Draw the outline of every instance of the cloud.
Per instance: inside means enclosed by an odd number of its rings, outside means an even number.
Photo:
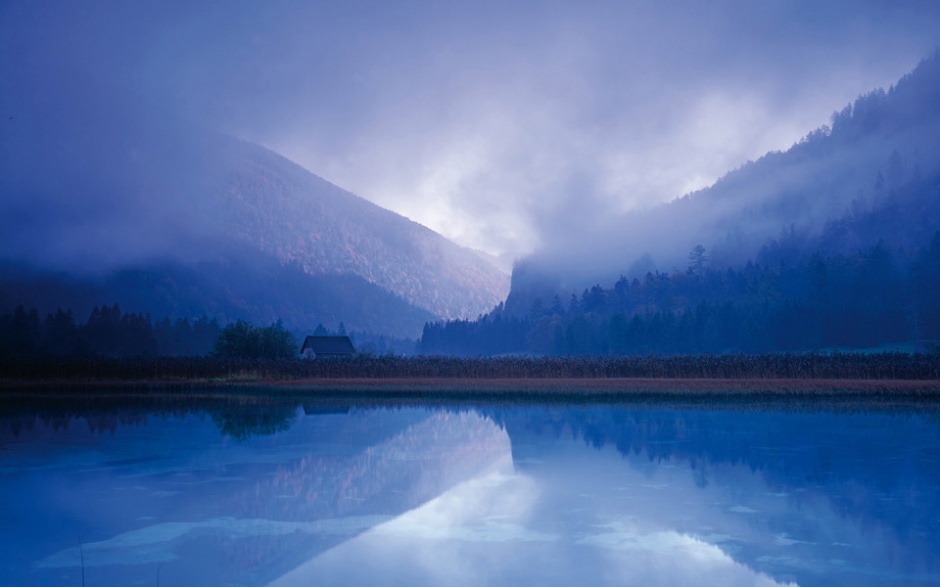
[[[148,2],[121,3],[103,1],[23,3],[0,8],[3,55],[0,71],[15,74],[17,92],[26,97],[34,71],[80,70],[87,77],[143,96],[180,117],[269,146],[336,183],[471,246],[495,252],[528,252],[626,210],[646,207],[703,186],[768,149],[782,149],[827,120],[830,113],[870,88],[891,83],[940,43],[940,6],[928,0],[847,2],[838,0],[752,3],[747,1],[645,3],[598,0],[575,4],[558,1],[443,3],[429,0],[326,2]],[[64,83],[50,90],[67,93],[72,86]]]
[[[489,250],[532,250],[568,233],[570,222],[590,227],[597,219],[673,198],[712,182],[725,172],[769,150],[785,148],[825,121],[832,111],[872,87],[888,84],[909,69],[937,43],[935,8],[889,10],[879,4],[854,5],[850,12],[843,3],[776,5],[724,2],[703,11],[699,3],[669,4],[676,8],[600,3],[581,4],[576,10],[557,5],[543,12],[484,10],[485,16],[463,20],[464,13],[431,19],[422,38],[430,48],[425,55],[396,50],[397,60],[369,76],[371,99],[338,144],[316,141],[320,125],[300,123],[286,133],[272,132],[263,140],[360,193],[462,241]],[[393,37],[393,44],[413,45],[408,32]],[[571,186],[590,176],[592,185]],[[370,54],[367,42],[356,56]]]
[[[718,546],[676,531],[642,529],[629,519],[593,525],[584,522],[610,514],[610,493],[602,488],[597,495],[579,495],[580,483],[591,476],[534,477],[505,470],[485,474],[456,486],[428,502],[325,551],[275,580],[271,586],[347,583],[433,585],[517,585],[521,579],[548,585],[568,585],[588,577],[592,584],[697,585],[788,585],[733,559]],[[570,508],[575,504],[587,506],[574,512]],[[649,509],[662,514],[663,508]],[[592,454],[588,461],[599,459]]]

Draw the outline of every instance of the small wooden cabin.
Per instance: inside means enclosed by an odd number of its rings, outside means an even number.
[[[356,351],[349,337],[347,336],[307,336],[304,341],[300,353],[305,358],[331,358],[350,357],[354,355]]]

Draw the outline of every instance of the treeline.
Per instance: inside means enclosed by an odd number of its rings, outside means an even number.
[[[27,309],[21,305],[13,311],[0,315],[0,356],[14,358],[83,356],[121,358],[162,356],[167,357],[196,357],[210,355],[235,359],[273,359],[294,358],[299,353],[300,345],[295,335],[286,329],[280,321],[264,328],[239,319],[222,327],[217,320],[204,317],[193,320],[184,318],[152,320],[146,313],[123,313],[118,305],[95,307],[85,323],[77,323],[73,311],[60,309],[42,318],[36,309]],[[353,332],[351,336],[358,349],[373,354],[405,353],[413,354],[415,341]],[[320,323],[313,334],[347,334],[341,322],[337,332],[329,331]]]
[[[269,397],[229,397],[224,395],[204,396],[195,401],[190,394],[116,394],[90,401],[77,394],[62,396],[57,394],[52,397],[35,396],[25,397],[6,397],[0,409],[0,437],[7,434],[15,438],[40,426],[60,430],[69,429],[75,419],[82,419],[84,427],[94,434],[115,433],[121,426],[138,427],[153,418],[180,418],[209,416],[223,434],[241,440],[254,435],[264,435],[288,429],[296,416],[298,406],[295,400]]]
[[[12,312],[0,315],[0,356],[15,358],[46,356],[60,357],[71,356],[128,357],[205,355],[213,350],[222,330],[217,321],[203,317],[191,321],[185,318],[152,321],[149,315],[137,313],[122,313],[118,305],[95,307],[85,323],[78,323],[72,311],[60,309],[41,318],[36,309],[27,309],[21,305]]]
[[[599,378],[748,379],[809,379],[940,380],[940,352],[927,354],[889,353],[866,354],[854,353],[810,354],[794,353],[704,355],[686,356],[506,357],[403,357],[360,355],[346,359],[244,359],[215,356],[197,357],[144,357],[124,359],[81,357],[39,358],[17,360],[0,358],[0,379],[11,381],[46,381],[187,382],[236,380],[267,381],[344,378],[389,379],[418,378],[489,379]]]
[[[893,249],[881,243],[865,251],[849,254],[790,256],[771,264],[749,263],[742,268],[710,269],[705,251],[699,246],[690,254],[690,265],[685,271],[647,273],[643,279],[621,279],[609,289],[596,285],[569,299],[535,300],[525,316],[512,316],[501,306],[477,320],[428,323],[419,344],[422,353],[470,356],[527,353],[543,355],[616,355],[750,353],[805,351],[830,348],[868,348],[890,343],[940,339],[940,233],[936,233],[930,245],[917,250]]]

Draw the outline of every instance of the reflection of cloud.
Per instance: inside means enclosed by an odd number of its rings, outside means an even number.
[[[481,575],[506,554],[515,552],[513,544],[547,544],[559,539],[557,535],[528,529],[527,523],[538,495],[537,487],[531,478],[510,474],[511,460],[507,458],[490,472],[461,484],[418,508],[414,509],[320,555],[275,581],[274,586],[341,583],[348,584],[478,584],[491,582]]]
[[[439,540],[443,539],[476,542],[544,541],[556,540],[558,536],[529,530],[517,524],[501,522],[491,519],[482,520],[478,525],[468,526],[424,525],[409,519],[400,519],[375,529],[377,535],[402,536],[417,538]]]
[[[738,505],[728,507],[728,511],[735,513],[748,514],[752,514],[757,513],[757,510],[746,506]]]
[[[83,544],[84,562],[78,545],[55,553],[36,563],[39,568],[89,566],[144,564],[177,560],[177,552],[185,541],[211,534],[222,536],[226,539],[265,536],[287,535],[296,532],[321,535],[349,535],[357,533],[387,520],[388,516],[353,516],[344,518],[322,520],[311,522],[291,522],[263,519],[240,519],[225,517],[198,522],[172,522],[156,524],[120,534],[107,540]]]
[[[795,539],[791,538],[787,533],[783,533],[775,536],[774,540],[775,544],[783,546],[789,546],[797,544],[806,544],[811,545],[815,544],[814,542]]]
[[[577,544],[617,552],[607,560],[612,567],[619,569],[620,578],[630,584],[693,585],[795,585],[795,583],[779,583],[763,573],[759,573],[734,560],[719,547],[696,538],[673,531],[662,531],[643,533],[631,528],[611,525],[611,531],[588,535],[577,540]]]
[[[557,535],[530,530],[510,519],[531,508],[531,482],[523,477],[514,477],[498,472],[482,478],[470,481],[410,512],[372,530],[374,535],[427,540],[458,540],[474,542],[551,541],[559,539]]]
[[[748,411],[744,416],[730,411],[584,408],[562,415],[562,411],[502,413],[493,417],[505,423],[513,440],[517,464],[539,456],[539,463],[518,467],[525,473],[550,480],[553,495],[546,498],[547,510],[586,502],[569,497],[587,489],[599,496],[589,504],[596,521],[630,520],[639,535],[671,530],[716,546],[738,562],[781,581],[821,584],[849,584],[855,576],[891,576],[885,584],[940,583],[936,570],[937,536],[930,524],[937,502],[931,472],[913,467],[904,456],[910,447],[932,445],[936,429],[925,426],[923,417],[897,413],[835,414],[827,411],[796,413]],[[575,439],[565,454],[560,439],[552,452],[540,448],[539,438],[569,435]],[[802,443],[794,446],[785,430],[801,430]],[[707,470],[709,483],[703,487],[695,483],[700,470]],[[593,526],[584,536],[608,532]],[[603,445],[597,450],[582,450],[596,441]],[[889,431],[877,438],[865,431],[875,430]],[[915,577],[913,569],[924,569],[924,574]],[[903,499],[909,507],[895,507]]]
[[[620,550],[646,551],[650,553],[667,555],[671,554],[686,555],[697,560],[719,560],[727,557],[719,548],[688,536],[669,531],[638,534],[628,531],[602,533],[587,536],[578,540],[577,544]]]
[[[275,475],[258,483],[252,492],[242,495],[243,504],[237,509],[257,518],[311,519],[326,517],[340,517],[361,512],[363,508],[382,508],[381,513],[399,514],[435,497],[453,485],[499,467],[512,453],[508,435],[491,421],[473,412],[455,413],[440,411],[409,425],[399,432],[352,455],[309,454],[280,468]],[[291,500],[274,501],[278,496],[292,496]]]
[[[590,526],[580,534],[571,526],[591,516],[571,516],[570,508],[558,507],[555,498],[577,499],[580,495],[530,476],[497,471],[461,484],[418,508],[378,526],[322,554],[270,584],[274,587],[315,584],[516,585],[523,581],[543,585],[568,585],[583,582],[587,576],[592,585],[727,585],[772,586],[796,584],[781,583],[734,560],[725,550],[700,538],[670,530],[644,531],[628,519]]]

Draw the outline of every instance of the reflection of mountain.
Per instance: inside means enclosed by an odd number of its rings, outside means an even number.
[[[490,585],[520,584],[669,585],[880,585],[940,582],[940,534],[934,526],[940,510],[940,427],[925,412],[798,412],[673,408],[668,406],[492,407],[479,411],[432,408],[365,409],[310,403],[301,411],[285,402],[253,416],[254,405],[212,404],[209,412],[187,411],[171,401],[151,414],[128,403],[120,411],[97,415],[81,400],[72,405],[88,418],[86,426],[63,409],[19,419],[2,414],[19,435],[3,432],[0,516],[21,538],[0,551],[0,576],[19,584],[80,584],[80,552],[73,537],[82,536],[88,584],[129,584],[160,576],[162,584],[263,584],[279,576],[285,585],[329,584]],[[233,434],[219,436],[219,423]]]
[[[106,570],[116,581],[150,575],[152,566],[161,564],[161,574],[171,584],[196,584],[197,578],[209,584],[262,584],[307,559],[380,523],[421,505],[461,482],[510,462],[510,445],[504,431],[473,412],[311,410],[315,415],[299,416],[296,407],[248,405],[243,410],[230,404],[213,407],[212,423],[191,413],[182,418],[134,413],[129,407],[109,413],[84,412],[92,432],[63,411],[52,417],[10,419],[12,426],[29,420],[32,430],[22,427],[4,448],[12,451],[31,442],[62,443],[62,437],[74,437],[95,451],[81,467],[103,472],[102,481],[85,481],[94,498],[84,493],[59,497],[68,488],[46,483],[43,502],[64,503],[91,512],[90,527],[82,529],[87,567]],[[52,572],[75,566],[75,544],[65,550],[43,554],[37,565]],[[219,438],[214,425],[221,425],[243,439]],[[135,486],[132,517],[126,513],[128,484]],[[85,515],[69,509],[58,514],[63,520]],[[58,436],[45,427],[45,423],[59,427]],[[250,418],[253,408],[262,413]]]
[[[510,453],[509,440],[505,433],[489,421],[471,412],[432,412],[423,420],[408,426],[399,432],[354,454],[312,454],[281,466],[271,478],[260,481],[249,491],[236,496],[231,508],[241,517],[291,522],[315,522],[366,516],[382,519],[399,515],[435,497],[461,481],[467,480],[508,461]],[[300,536],[299,544],[291,545],[264,536],[247,540],[239,548],[252,555],[259,569],[265,569],[268,579],[276,575],[275,570],[282,571],[346,539],[349,535],[333,535],[326,539],[313,540]],[[382,417],[382,413],[368,415],[365,420],[374,426]],[[354,439],[331,438],[330,442]]]
[[[760,546],[753,544],[735,557],[757,569],[779,571],[770,552],[789,546],[786,556],[795,557],[798,549],[816,550],[815,557],[823,557],[833,543],[868,534],[878,535],[843,547],[838,555],[849,566],[916,570],[927,575],[940,572],[935,553],[940,552],[940,535],[932,521],[940,518],[940,466],[940,433],[935,416],[910,412],[888,413],[778,412],[764,411],[583,408],[493,411],[490,416],[507,427],[513,446],[513,458],[518,469],[527,471],[526,463],[556,459],[557,447],[546,439],[575,440],[593,452],[615,448],[630,467],[650,476],[652,485],[678,465],[684,479],[710,496],[726,491],[739,502],[729,504],[729,512],[749,517],[749,526]],[[662,489],[659,499],[674,502],[675,517],[682,518],[681,513],[697,495]],[[800,585],[821,584],[814,571],[800,576]],[[731,533],[712,520],[714,534]]]
[[[181,418],[209,415],[221,434],[243,440],[255,435],[264,435],[289,429],[296,416],[296,405],[288,401],[274,401],[264,398],[203,398],[196,403],[190,397],[169,395],[146,397],[126,397],[119,395],[108,398],[89,399],[74,395],[67,397],[31,397],[7,398],[0,408],[0,449],[5,443],[30,439],[30,433],[42,434],[48,431],[65,431],[82,419],[88,431],[93,434],[116,433],[121,427],[145,425],[149,418]]]
[[[450,486],[476,475],[509,456],[509,440],[503,431],[474,413],[430,412],[427,418],[412,424],[388,438],[352,454],[317,453],[304,456],[297,461],[282,465],[274,476],[259,483],[248,493],[240,496],[237,508],[245,516],[280,520],[305,521],[356,515],[387,515],[409,509],[437,495]],[[373,425],[372,431],[381,430],[381,414],[369,414],[363,421]],[[323,439],[330,444],[356,441],[341,434],[339,438]],[[361,424],[352,428],[367,434]]]
[[[271,584],[280,587],[315,585],[506,586],[512,585],[673,586],[747,585],[773,587],[793,584],[757,570],[730,553],[729,544],[715,545],[715,536],[703,537],[670,525],[669,513],[683,511],[682,501],[690,501],[687,489],[697,490],[678,467],[670,471],[674,487],[649,487],[647,475],[626,466],[614,450],[596,451],[576,440],[538,433],[513,439],[515,467],[463,483],[422,505],[319,554]],[[711,518],[699,521],[702,525],[722,523]],[[530,444],[527,450],[517,450],[517,441]],[[546,412],[536,409],[536,420]]]

